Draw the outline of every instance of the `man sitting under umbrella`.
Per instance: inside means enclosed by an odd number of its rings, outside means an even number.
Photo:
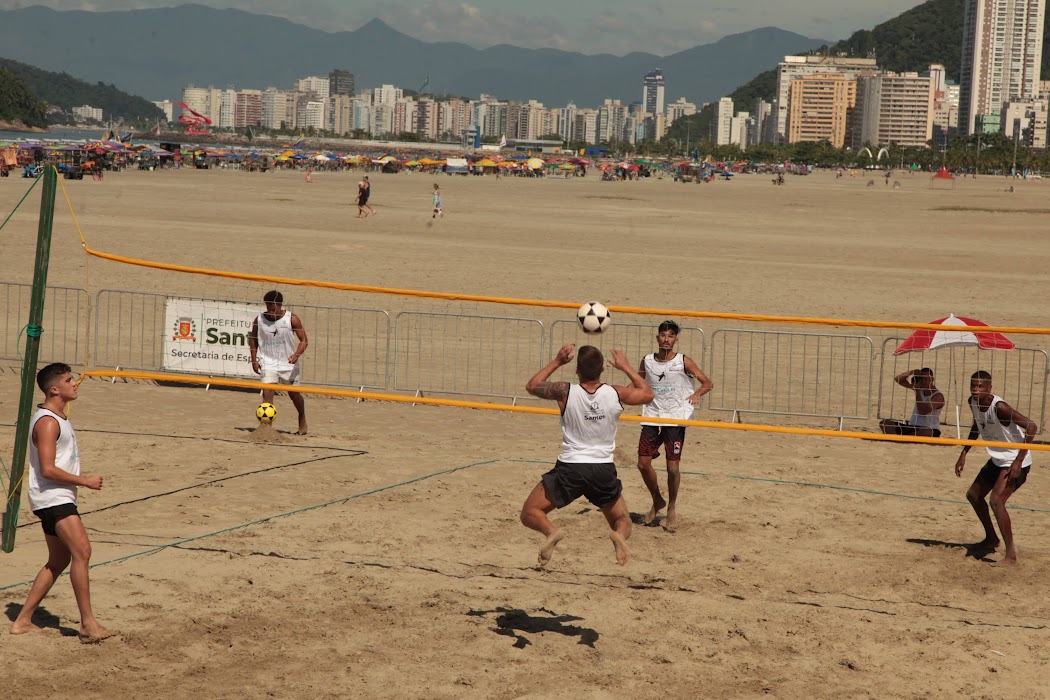
[[[932,368],[922,368],[913,370],[908,370],[896,376],[895,381],[902,386],[915,391],[915,405],[911,418],[906,422],[889,419],[880,420],[880,427],[883,433],[888,434],[930,437],[940,437],[940,413],[945,403],[945,396],[936,388]]]

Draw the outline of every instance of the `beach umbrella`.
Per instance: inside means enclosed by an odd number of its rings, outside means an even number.
[[[894,351],[895,356],[910,352],[918,352],[958,346],[977,346],[983,349],[1010,350],[1015,348],[1015,344],[1004,335],[996,332],[983,332],[975,329],[988,326],[987,324],[975,319],[951,315],[928,323],[943,326],[946,330],[918,330],[913,333]]]
[[[990,350],[1012,350],[1016,345],[1002,333],[977,330],[988,325],[973,318],[950,316],[930,322],[930,325],[944,326],[944,330],[916,330],[893,352],[895,356],[911,352],[920,352],[949,348],[949,388],[944,392],[953,394],[956,410],[956,420],[957,436],[961,437],[961,418],[962,392],[961,385],[955,382],[956,362],[954,348],[967,346]]]
[[[544,161],[538,158],[530,158],[526,164],[528,168],[533,170],[542,168],[544,165]]]

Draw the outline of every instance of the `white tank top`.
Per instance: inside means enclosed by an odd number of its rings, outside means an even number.
[[[988,410],[984,412],[972,397],[969,401],[970,407],[983,440],[1019,443],[1023,442],[1026,436],[1024,430],[1013,422],[1006,426],[1000,421],[996,411],[996,405],[1004,400],[994,395]],[[1010,467],[1020,451],[1010,449],[987,447],[986,449],[991,460],[995,465],[1001,468],[1006,468]],[[1022,464],[1022,468],[1030,467],[1032,463],[1032,455],[1029,450]]]
[[[609,463],[613,462],[618,419],[623,410],[616,389],[603,383],[592,395],[577,384],[570,384],[568,397],[561,418],[563,437],[559,459],[563,463]]]
[[[694,392],[693,380],[686,372],[684,361],[685,355],[678,353],[667,362],[660,362],[655,359],[655,354],[646,355],[643,361],[646,380],[655,395],[653,401],[643,406],[642,417],[651,417],[691,419],[695,407],[685,399]],[[656,423],[643,423],[643,425],[661,425]]]
[[[29,458],[30,464],[28,497],[31,511],[35,511],[63,504],[71,503],[75,505],[77,501],[77,487],[57,483],[43,478],[37,445],[32,441],[32,435],[38,421],[44,417],[51,417],[58,421],[60,431],[56,446],[55,467],[74,475],[80,475],[79,453],[75,433],[68,419],[39,405],[31,421],[30,430]]]
[[[926,415],[919,414],[917,404],[913,410],[912,418],[908,421],[909,425],[936,430],[940,430],[940,421],[939,417],[941,409],[937,409]],[[930,400],[934,394],[939,392],[923,389],[917,390],[917,402],[921,401],[925,402]]]
[[[284,310],[283,316],[275,321],[269,320],[263,312],[257,317],[258,355],[261,370],[266,370],[282,372],[293,370],[296,366],[288,362],[288,358],[294,354],[299,344],[299,340],[291,324],[292,311]]]

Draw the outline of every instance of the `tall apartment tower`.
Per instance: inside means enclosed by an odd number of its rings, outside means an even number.
[[[732,142],[732,124],[734,105],[732,98],[728,97],[722,97],[716,107],[714,142],[718,145],[726,145]]]
[[[959,127],[968,134],[973,134],[978,115],[999,114],[1005,102],[1028,101],[1038,98],[1046,0],[966,0],[965,8],[960,84]]]
[[[355,95],[355,78],[354,74],[347,70],[339,69],[334,69],[328,74],[329,86],[329,96],[345,95],[352,97]]]
[[[665,82],[662,70],[655,69],[646,74],[643,83],[643,91],[642,106],[645,112],[652,116],[664,114],[664,98]]]

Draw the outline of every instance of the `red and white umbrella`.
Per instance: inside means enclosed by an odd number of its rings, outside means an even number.
[[[1010,350],[1015,348],[1015,344],[1004,335],[997,332],[983,332],[975,329],[989,325],[975,319],[951,315],[947,317],[933,321],[929,324],[945,326],[945,330],[918,330],[913,333],[894,351],[894,356],[909,352],[918,352],[958,346],[977,346],[983,349]],[[968,330],[954,330],[958,328]]]

